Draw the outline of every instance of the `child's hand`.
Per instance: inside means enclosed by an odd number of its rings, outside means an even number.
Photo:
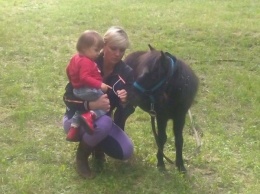
[[[101,90],[105,93],[108,89],[112,89],[112,87],[104,83],[102,83],[101,86]]]

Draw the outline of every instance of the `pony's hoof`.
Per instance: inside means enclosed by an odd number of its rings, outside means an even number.
[[[183,166],[179,166],[181,167],[178,167],[179,172],[183,173],[183,174],[187,173],[187,171],[185,167]]]
[[[165,172],[166,170],[165,165],[157,165],[157,169],[161,172]]]

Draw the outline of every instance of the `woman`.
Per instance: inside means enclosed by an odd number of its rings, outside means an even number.
[[[114,115],[114,121],[120,128],[124,130],[125,122],[129,115],[134,112],[134,108],[127,102],[130,97],[131,88],[134,81],[134,77],[132,68],[125,64],[122,60],[126,50],[129,46],[129,42],[128,37],[126,33],[122,28],[118,27],[112,27],[105,33],[104,37],[104,46],[103,51],[100,55],[96,61],[101,72],[104,82],[109,85],[115,88],[108,91],[108,97],[110,101],[111,108],[109,114],[112,115],[112,111],[115,110]]]
[[[76,158],[76,164],[78,173],[85,178],[93,178],[94,175],[90,169],[88,162],[88,158],[93,151],[95,158],[100,160],[104,160],[104,152],[108,155],[114,158],[124,160],[129,158],[133,152],[133,145],[131,141],[124,131],[125,121],[130,114],[134,112],[134,108],[128,103],[129,94],[133,81],[133,70],[122,61],[125,51],[129,46],[129,41],[126,33],[121,27],[110,27],[104,35],[104,48],[96,62],[101,72],[104,82],[112,87],[112,89],[95,101],[88,102],[84,102],[76,98],[73,94],[73,89],[70,83],[66,86],[66,91],[64,95],[64,101],[67,107],[63,122],[65,132],[67,133],[70,127],[72,117],[76,111],[87,111],[97,109],[101,109],[107,112],[109,116],[103,116],[96,120],[94,133],[90,135],[85,132],[83,125],[80,128],[81,140],[77,149]],[[110,119],[114,110],[114,122]]]

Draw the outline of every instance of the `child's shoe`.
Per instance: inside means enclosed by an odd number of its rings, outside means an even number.
[[[82,125],[88,134],[93,134],[94,130],[94,121],[96,116],[94,112],[91,111],[80,115],[79,119],[80,119]]]
[[[66,139],[67,141],[76,142],[80,140],[79,135],[79,129],[74,127],[70,127],[70,128],[67,135]]]

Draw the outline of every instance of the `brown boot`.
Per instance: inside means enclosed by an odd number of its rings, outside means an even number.
[[[91,179],[95,177],[94,173],[91,171],[89,166],[88,159],[91,154],[92,150],[92,148],[82,141],[81,141],[77,149],[76,156],[76,165],[77,171],[79,175],[86,179]]]
[[[94,160],[100,160],[98,161],[105,162],[106,161],[104,152],[102,148],[101,149],[101,145],[100,147],[99,145],[95,147],[92,153],[94,158],[96,159]]]
[[[96,146],[93,151],[92,154],[92,155],[94,159],[94,165],[95,171],[99,173],[103,171],[105,161],[106,161],[104,152],[103,151],[101,147],[100,146]]]

